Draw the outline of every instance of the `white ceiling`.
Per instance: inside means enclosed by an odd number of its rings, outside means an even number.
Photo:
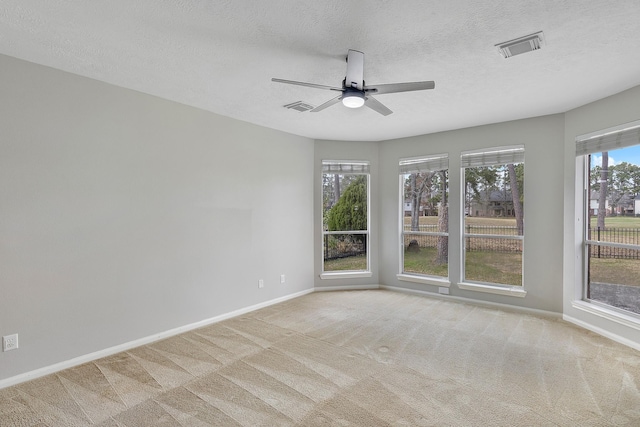
[[[208,110],[229,117],[316,139],[382,140],[562,112],[640,84],[640,0],[473,0],[350,0],[121,0],[99,1],[73,0],[3,0],[0,4],[0,53],[12,56]],[[317,106],[336,95],[332,92],[270,82],[272,77],[339,86],[346,71],[345,57],[349,48],[365,52],[365,80],[368,85],[409,81],[436,80],[436,90],[376,96],[395,113],[386,117],[366,108],[352,110],[338,104],[317,114],[286,109],[282,106],[298,100]],[[493,45],[542,30],[546,40],[543,49],[504,60]]]

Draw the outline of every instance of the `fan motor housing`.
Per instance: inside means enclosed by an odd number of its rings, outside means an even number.
[[[364,91],[358,90],[356,89],[346,88],[342,97],[341,96],[341,100],[344,105],[349,108],[358,108],[364,105],[365,101],[365,96]]]

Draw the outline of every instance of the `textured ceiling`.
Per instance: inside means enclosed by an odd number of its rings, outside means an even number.
[[[640,84],[640,0],[545,0],[533,1],[511,0],[473,1],[451,0],[326,1],[320,0],[113,0],[100,2],[81,0],[3,0],[0,4],[0,53],[12,56],[208,110],[229,117],[312,138],[351,140],[382,140],[561,112]],[[365,80],[368,85],[409,81],[436,80],[436,90],[376,96],[395,113],[384,117],[367,108],[352,110],[338,104],[319,113],[299,112],[282,106],[299,100],[317,106],[335,95],[331,92],[270,82],[272,77],[339,86],[346,72],[345,56],[349,48],[365,52]],[[493,45],[542,30],[546,41],[541,50],[503,60]]]

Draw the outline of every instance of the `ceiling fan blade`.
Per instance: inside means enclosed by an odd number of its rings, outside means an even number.
[[[423,81],[421,82],[414,82],[398,83],[384,84],[371,86],[367,86],[364,88],[365,92],[376,94],[396,93],[400,92],[415,91],[433,89],[435,88],[435,81]]]
[[[359,90],[363,90],[364,82],[364,52],[349,49],[347,59],[347,71],[344,83],[345,87],[356,88]]]
[[[371,96],[370,95],[366,98],[365,102],[365,106],[366,106],[379,113],[383,115],[383,116],[387,116],[393,113],[392,111],[380,102]]]
[[[323,110],[339,102],[342,96],[343,95],[338,95],[338,96],[318,106],[311,110],[309,111],[312,112],[318,112]]]
[[[302,82],[294,81],[274,78],[270,79],[274,82],[282,83],[287,84],[296,85],[315,88],[328,90],[341,91],[342,93],[343,89],[341,88],[317,84]]]

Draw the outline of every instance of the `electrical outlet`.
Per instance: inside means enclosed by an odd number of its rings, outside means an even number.
[[[280,276],[280,283],[283,284],[285,283],[285,276],[286,275],[282,274]]]
[[[264,286],[264,281],[263,279],[259,279],[258,284],[259,288],[263,288]]]
[[[4,352],[12,350],[18,349],[18,334],[11,334],[13,335],[3,336],[2,340],[3,348]]]

